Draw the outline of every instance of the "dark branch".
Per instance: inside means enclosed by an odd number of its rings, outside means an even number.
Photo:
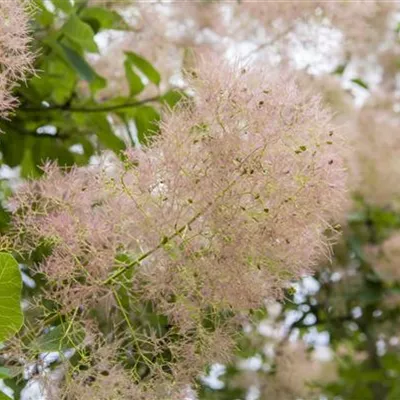
[[[20,107],[17,111],[28,112],[45,112],[57,110],[80,113],[89,112],[87,113],[96,112],[110,112],[127,108],[137,107],[151,102],[156,102],[160,100],[160,96],[155,96],[150,98],[138,101],[125,103],[106,106],[88,107],[72,107],[64,105],[57,105],[46,107],[32,107],[26,108]]]

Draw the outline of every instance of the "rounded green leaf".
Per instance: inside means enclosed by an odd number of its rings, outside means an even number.
[[[80,46],[85,50],[91,52],[98,52],[98,48],[96,43],[94,40],[94,33],[91,27],[87,23],[83,22],[80,18],[73,14],[63,26],[62,31],[67,37]]]
[[[9,369],[10,368],[2,367],[0,365],[0,379],[8,379],[12,377],[11,372]]]
[[[124,63],[125,72],[126,78],[127,78],[130,90],[130,96],[134,96],[138,94],[143,91],[144,87],[145,87],[140,77],[134,71],[131,64],[127,59]]]
[[[21,298],[22,280],[18,264],[14,258],[9,254],[0,252],[0,342],[6,340],[21,328],[23,321],[23,314],[21,308]]]
[[[125,22],[121,16],[117,12],[105,8],[97,7],[91,7],[85,8],[80,12],[80,18],[94,28],[94,24],[98,29],[119,29],[126,30],[130,28]],[[96,32],[96,28],[92,30]]]
[[[159,73],[153,66],[150,62],[145,59],[137,54],[133,52],[125,52],[127,59],[127,61],[139,69],[149,80],[150,81],[157,85],[159,85],[161,80],[161,77]]]

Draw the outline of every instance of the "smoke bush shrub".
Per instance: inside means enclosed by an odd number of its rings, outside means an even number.
[[[123,159],[66,172],[51,165],[45,166],[45,178],[24,185],[15,196],[11,205],[14,211],[12,246],[24,256],[34,253],[38,248],[46,248],[49,255],[36,264],[36,272],[46,278],[41,293],[32,304],[42,304],[37,326],[44,327],[51,321],[60,321],[65,337],[72,338],[66,347],[74,347],[76,352],[59,396],[66,399],[139,398],[176,399],[209,362],[227,360],[240,325],[252,309],[261,306],[265,300],[280,299],[291,281],[311,272],[319,259],[328,256],[333,229],[329,223],[339,215],[345,196],[345,174],[341,152],[344,145],[339,132],[330,125],[331,113],[323,108],[318,97],[300,91],[290,75],[268,72],[260,67],[242,68],[209,58],[187,74],[194,101],[184,101],[164,116],[159,134],[147,148],[129,151]],[[14,342],[14,348],[21,348],[24,337]],[[26,358],[36,356],[30,346]],[[119,379],[109,378],[115,372]],[[78,340],[82,331],[85,339]]]

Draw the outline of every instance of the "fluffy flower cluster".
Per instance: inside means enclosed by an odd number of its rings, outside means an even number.
[[[32,55],[29,50],[29,44],[30,40],[29,36],[28,21],[27,2],[23,0],[15,1],[0,1],[0,13],[1,17],[0,22],[0,117],[2,117],[15,106],[15,100],[10,93],[16,81],[22,79],[31,68]]]
[[[190,72],[189,84],[194,100],[183,103],[165,116],[161,126],[161,133],[147,149],[130,151],[125,160],[65,173],[54,167],[47,167],[45,178],[21,188],[14,200],[15,247],[24,252],[31,252],[41,244],[50,248],[52,253],[36,267],[50,281],[42,295],[57,302],[61,313],[74,315],[75,320],[93,317],[87,310],[98,307],[105,298],[111,299],[112,308],[127,324],[126,335],[130,335],[130,357],[139,357],[151,382],[170,374],[180,383],[187,383],[210,361],[224,359],[229,350],[238,316],[270,299],[280,298],[290,281],[310,272],[320,257],[329,255],[329,240],[326,234],[332,220],[340,215],[345,189],[345,175],[341,153],[343,142],[338,131],[330,125],[331,116],[317,97],[302,92],[288,75],[271,73],[257,67],[247,69],[208,59]],[[168,322],[164,328],[150,329],[145,319],[148,306]],[[114,318],[112,311],[105,318]]]

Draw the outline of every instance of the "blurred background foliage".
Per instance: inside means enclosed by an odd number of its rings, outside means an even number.
[[[331,262],[322,266],[314,277],[293,285],[282,305],[268,304],[265,309],[253,311],[254,323],[241,335],[233,363],[226,366],[212,365],[199,380],[199,398],[203,400],[261,399],[282,400],[300,399],[365,400],[400,400],[400,340],[399,336],[400,302],[400,274],[389,280],[379,273],[376,249],[400,228],[400,213],[394,208],[372,206],[358,196],[342,226],[342,237],[334,249]],[[96,69],[93,62],[101,50],[95,36],[106,29],[128,31],[132,28],[118,12],[102,4],[91,4],[84,0],[78,0],[73,4],[65,0],[52,0],[52,8],[47,7],[44,0],[33,0],[36,11],[32,15],[33,50],[36,54],[35,75],[19,86],[15,92],[20,104],[10,117],[0,121],[0,146],[2,168],[0,230],[7,231],[9,216],[4,204],[12,192],[9,181],[17,175],[23,179],[40,177],[42,164],[50,159],[64,167],[89,164],[103,150],[110,150],[119,155],[128,146],[146,144],[156,133],[162,105],[172,107],[184,95],[177,88],[161,84],[160,72],[144,57],[132,51],[125,52],[124,71],[129,93],[123,96],[120,92],[101,94],[109,82]],[[50,351],[64,347],[65,321],[54,319],[55,330],[30,342],[38,351]],[[0,376],[15,392],[16,398],[26,383],[22,376],[0,366]],[[143,306],[144,323],[168,330],[166,319],[153,313],[150,307]],[[315,361],[315,355],[321,351],[321,339],[330,356],[323,361]],[[36,287],[24,286],[24,296],[29,296],[43,284],[36,275]],[[46,249],[39,249],[30,259],[31,265],[46,253]],[[34,328],[35,313],[25,316],[25,324]],[[369,87],[362,79],[356,78],[352,81],[367,91]],[[333,74],[343,74],[346,66],[338,65]],[[82,339],[77,330],[72,339],[78,341]],[[27,268],[24,272],[27,281],[32,278]]]

